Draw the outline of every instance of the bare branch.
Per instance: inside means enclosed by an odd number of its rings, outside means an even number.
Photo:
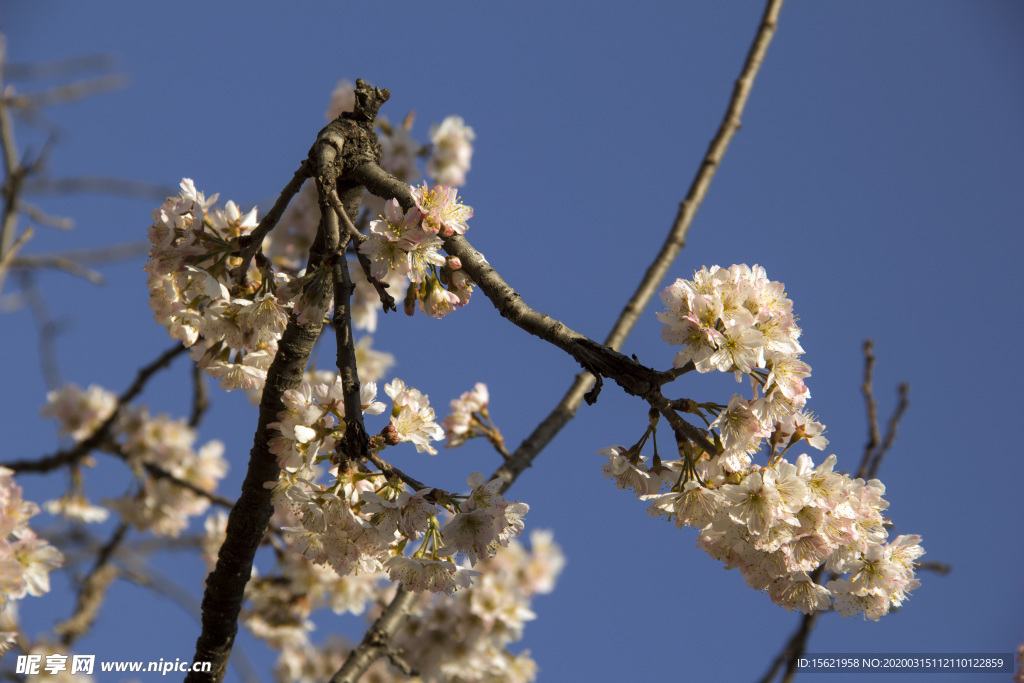
[[[126,80],[124,76],[119,74],[112,74],[61,85],[41,91],[32,93],[20,93],[6,99],[10,106],[19,109],[31,110],[44,108],[56,104],[60,104],[80,100],[93,95],[117,90],[125,86]]]
[[[896,437],[899,424],[909,405],[909,384],[901,383],[898,388],[898,404],[888,422],[885,436],[881,445],[877,449],[865,473],[860,476],[873,477],[880,468],[882,460],[891,447]]]
[[[858,472],[866,472],[875,450],[881,439],[877,411],[877,404],[874,397],[873,388],[873,372],[875,361],[873,350],[873,341],[869,339],[863,343],[863,351],[865,360],[864,379],[862,386],[862,392],[865,398],[869,436]]]
[[[61,377],[56,349],[56,339],[61,331],[61,325],[51,317],[46,300],[36,283],[36,279],[31,271],[22,271],[15,274],[37,329],[38,337],[38,352],[42,373],[48,390],[57,389],[61,383]]]
[[[95,285],[102,285],[105,281],[104,277],[98,272],[85,267],[68,258],[57,256],[31,256],[33,257],[15,258],[11,264],[12,270],[22,269],[49,268],[60,270],[84,279]]]
[[[192,408],[188,424],[194,429],[198,426],[204,414],[209,409],[209,402],[208,391],[204,372],[197,363],[193,363],[192,370],[193,395],[192,402]]]
[[[74,221],[69,218],[49,215],[40,208],[23,200],[19,200],[16,207],[19,212],[23,214],[31,220],[38,224],[43,225],[65,231],[73,229]]]
[[[70,261],[79,265],[92,264],[99,264],[136,258],[147,255],[151,245],[148,241],[139,241],[89,249],[81,249],[45,254],[38,254],[16,258],[13,268],[24,268],[45,267],[49,265],[48,261]]]
[[[94,566],[83,581],[79,591],[75,612],[66,620],[57,625],[54,630],[61,638],[62,643],[67,647],[89,630],[94,622],[106,593],[106,589],[118,574],[117,568],[110,563],[111,557],[123,540],[128,530],[128,526],[122,522],[115,530],[109,541],[100,548]]]
[[[24,194],[38,195],[90,193],[114,195],[126,197],[162,201],[168,197],[176,195],[179,190],[175,187],[141,181],[99,176],[86,176],[82,177],[56,178],[34,178],[24,181]]]
[[[30,81],[59,80],[67,79],[93,72],[113,71],[117,65],[117,57],[112,54],[96,53],[89,55],[84,55],[44,62],[26,63],[8,62],[5,66],[6,75],[9,80]]]
[[[382,282],[372,275],[370,259],[357,248],[367,239],[356,227],[342,207],[340,198],[335,190],[329,198],[333,208],[341,218],[350,238],[354,244],[356,256],[367,280],[376,290],[385,313],[397,310],[394,298],[387,292],[388,284]]]

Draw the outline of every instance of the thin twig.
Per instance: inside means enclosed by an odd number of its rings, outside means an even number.
[[[816,612],[809,615],[804,615],[801,619],[800,625],[773,661],[764,676],[760,679],[758,683],[770,683],[783,665],[788,664],[784,680],[790,680],[789,670],[791,666],[790,662],[795,662],[804,651],[806,646],[806,641],[817,620],[820,613]]]
[[[11,261],[11,270],[23,270],[43,268],[49,268],[63,271],[71,275],[84,279],[97,286],[104,284],[105,280],[102,274],[64,257],[54,256],[31,256],[27,257],[16,258]]]
[[[81,193],[104,194],[158,201],[162,201],[168,197],[176,195],[179,191],[175,187],[141,181],[99,176],[84,176],[82,177],[52,178],[33,178],[24,182],[24,192],[29,195],[74,194]]]
[[[371,264],[368,257],[358,248],[367,238],[358,230],[342,207],[341,200],[336,191],[333,191],[329,198],[333,208],[342,219],[344,225],[353,244],[355,254],[367,280],[375,289],[381,302],[384,313],[397,310],[394,298],[387,292],[388,284],[380,281],[371,273]]]
[[[377,454],[370,452],[365,457],[372,463],[384,474],[390,477],[396,477],[408,485],[415,491],[419,491],[430,487],[412,477],[401,470],[380,458]]]
[[[18,211],[37,224],[43,225],[65,231],[71,230],[74,226],[74,221],[69,218],[49,215],[40,208],[23,200],[19,200],[16,207]]]
[[[16,273],[19,286],[30,311],[37,330],[38,338],[38,353],[42,374],[48,390],[55,390],[62,384],[56,348],[56,340],[62,329],[62,325],[52,318],[45,298],[37,285],[35,276],[30,270]]]
[[[215,505],[229,510],[235,505],[232,501],[224,497],[205,490],[193,483],[181,478],[165,469],[158,464],[142,460],[140,464],[154,479],[163,479],[189,491],[196,495],[209,501]],[[108,440],[102,445],[103,449],[111,453],[130,465],[136,464],[137,460],[124,451],[120,444]]]
[[[141,257],[146,255],[151,247],[149,241],[136,241],[96,248],[71,250],[47,254],[38,254],[16,258],[14,267],[31,268],[40,266],[45,267],[48,260],[61,261],[71,261],[80,265],[105,263]]]
[[[0,255],[0,276],[3,275],[13,262],[17,253],[27,242],[34,235],[34,230],[32,226],[27,226],[25,230],[19,235],[10,248]]]
[[[108,542],[101,547],[91,570],[82,582],[78,595],[75,612],[66,620],[57,625],[53,630],[59,635],[64,646],[69,648],[73,642],[86,633],[95,621],[109,585],[118,575],[118,569],[110,563],[112,556],[124,539],[129,527],[123,521],[115,530]]]
[[[264,239],[273,229],[280,219],[290,201],[310,175],[310,166],[308,160],[304,159],[282,191],[275,203],[253,231],[244,238],[244,242],[240,254],[242,262],[237,271],[238,280],[244,279],[252,259],[260,249]]]
[[[125,78],[117,73],[58,86],[34,93],[17,94],[7,99],[11,106],[18,109],[29,110],[41,109],[52,105],[81,100],[92,95],[116,90],[122,88],[126,82]]]
[[[20,164],[8,102],[0,95],[0,153],[3,159],[4,172],[2,217],[0,217],[0,264],[4,263],[7,259],[15,238],[14,232],[17,219],[17,205],[22,185],[28,170]],[[4,267],[0,265],[0,287],[2,291],[4,276]],[[2,52],[0,54],[0,76],[4,65]],[[0,87],[2,87],[2,78],[0,78]]]
[[[114,54],[95,53],[93,54],[33,63],[8,62],[5,67],[8,80],[29,81],[62,80],[76,77],[92,72],[112,71],[117,65],[117,58]]]
[[[875,361],[873,350],[873,341],[869,339],[863,343],[863,351],[865,364],[864,371],[864,380],[862,384],[862,391],[866,403],[868,430],[868,439],[858,472],[866,472],[875,450],[881,440],[877,411],[877,405],[873,392],[873,372]]]
[[[397,593],[383,613],[367,631],[360,645],[352,651],[344,664],[330,679],[330,683],[355,683],[371,664],[390,649],[390,641],[393,635],[404,622],[419,594],[407,591],[400,584]]]
[[[860,476],[873,477],[880,468],[882,460],[891,447],[896,437],[899,425],[909,405],[909,384],[901,383],[898,388],[898,404],[888,422],[885,436],[881,444],[877,449],[865,473]]]

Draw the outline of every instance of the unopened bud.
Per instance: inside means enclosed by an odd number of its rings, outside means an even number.
[[[404,313],[409,316],[413,316],[416,310],[417,292],[418,284],[410,282],[403,304]]]
[[[396,445],[402,442],[402,440],[397,430],[394,425],[390,424],[381,429],[380,435],[388,445]]]
[[[462,269],[462,264],[460,258],[455,256],[452,256],[447,259],[447,265],[452,271],[456,271]]]

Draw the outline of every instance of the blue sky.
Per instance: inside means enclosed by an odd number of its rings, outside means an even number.
[[[921,573],[922,585],[902,610],[875,623],[826,615],[811,639],[810,652],[1010,652],[1024,637],[1024,554],[1021,543],[1019,411],[1008,397],[1020,393],[1022,239],[1024,6],[1013,2],[788,3],[738,133],[671,275],[688,278],[700,265],[762,264],[771,278],[785,283],[804,332],[813,409],[825,424],[842,469],[855,469],[867,438],[860,384],[864,338],[876,341],[876,391],[883,417],[893,409],[897,383],[911,383],[910,408],[881,473],[896,533],[919,533],[930,559],[954,566],[949,576]],[[174,186],[183,176],[244,206],[269,206],[321,128],[327,100],[336,80],[362,78],[393,92],[384,110],[393,121],[416,109],[415,137],[425,141],[429,124],[456,113],[477,131],[476,151],[463,198],[476,209],[467,237],[529,304],[593,338],[602,338],[659,246],[726,106],[762,10],[761,3],[451,3],[431,8],[393,3],[206,3],[7,3],[3,19],[9,60],[28,63],[98,52],[115,53],[129,82],[123,90],[45,111],[62,132],[49,158],[54,178],[94,173]],[[646,425],[646,408],[608,385],[596,406],[585,407],[509,493],[531,505],[526,528],[552,528],[569,561],[555,593],[538,599],[523,642],[540,666],[540,680],[756,680],[799,622],[694,547],[694,534],[648,518],[645,507],[601,478],[599,447],[636,441]],[[517,445],[560,399],[577,369],[569,357],[506,323],[482,296],[443,321],[391,315],[382,321],[375,344],[397,355],[396,375],[429,394],[438,410],[480,380],[491,389],[491,412],[510,444]],[[122,391],[137,370],[171,344],[151,318],[141,259],[102,268],[109,282],[99,289],[55,272],[38,277],[52,314],[64,324],[56,348],[64,380]],[[181,608],[120,583],[103,612],[100,627],[76,649],[116,659],[190,658],[198,629]],[[32,318],[23,310],[1,318],[3,460],[50,453],[59,445],[51,425],[37,416],[45,397]],[[79,195],[32,198],[49,212],[77,220],[71,233],[39,229],[26,254],[143,240],[154,200]],[[243,396],[216,391],[200,439],[223,439],[232,468],[221,493],[236,496],[257,417]],[[429,483],[457,490],[472,470],[494,471],[497,456],[473,442],[460,451],[402,455],[395,462]],[[668,367],[674,350],[660,341],[655,301],[623,348],[651,366]],[[188,413],[187,367],[180,362],[143,396],[155,412]],[[53,595],[21,603],[24,624],[35,633],[69,612],[67,582],[57,578]],[[725,402],[736,389],[730,377],[678,382],[678,395]],[[180,554],[159,556],[160,570],[193,588],[203,580],[199,561]],[[25,476],[20,481],[30,499],[43,500],[63,482]],[[362,625],[327,615],[316,633],[360,633]],[[262,669],[272,660],[262,645],[244,635],[239,643]],[[38,149],[43,138],[22,124],[18,142]]]

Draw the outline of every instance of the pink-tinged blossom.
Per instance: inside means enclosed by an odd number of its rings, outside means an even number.
[[[486,559],[494,556],[498,549],[499,519],[491,509],[478,509],[470,511],[457,513],[441,530],[445,546],[438,551],[441,556],[464,554],[470,561],[471,565],[475,565],[482,558]]]
[[[444,257],[437,252],[442,243],[437,237],[426,233],[420,226],[420,216],[418,210],[403,212],[397,201],[392,199],[386,203],[384,215],[370,223],[370,233],[358,249],[371,261],[371,273],[377,280],[385,280],[392,272],[409,277],[412,282],[422,282],[430,266],[444,265]]]
[[[410,498],[406,502],[402,508],[398,529],[406,538],[415,539],[423,535],[429,527],[430,520],[438,514],[439,510],[435,504],[425,499],[433,491],[432,487],[419,490]]]
[[[776,424],[771,438],[772,443],[784,447],[795,444],[802,440],[812,447],[822,451],[829,441],[822,435],[825,430],[825,426],[814,420],[812,416],[802,411],[792,413],[787,417]]]
[[[633,463],[629,450],[622,446],[619,445],[600,449],[597,454],[607,457],[608,461],[601,467],[605,478],[616,479],[616,486],[620,489],[632,489],[638,498],[658,493],[661,487],[661,478],[654,475],[646,465],[643,457],[637,458],[637,463]]]
[[[724,456],[738,458],[732,465],[727,467],[730,471],[735,471],[746,466],[750,460],[742,457],[747,454],[754,453],[759,448],[761,440],[767,436],[767,432],[751,409],[749,403],[737,395],[733,395],[727,407],[710,426],[718,430],[725,449]]]
[[[68,384],[47,394],[47,403],[39,412],[45,417],[52,417],[59,422],[59,433],[68,435],[77,442],[84,440],[93,434],[99,426],[113,414],[117,406],[117,396],[97,385],[91,385],[84,391],[74,384]]]
[[[431,234],[439,234],[444,237],[454,234],[464,234],[469,227],[466,221],[473,216],[473,208],[463,204],[457,194],[457,189],[449,186],[437,185],[429,190],[425,183],[421,186],[410,186],[411,193],[418,209],[422,215],[422,226],[424,231]]]
[[[427,163],[427,171],[440,185],[461,186],[465,183],[465,176],[470,168],[473,151],[472,142],[475,138],[474,130],[465,124],[462,118],[457,116],[448,116],[440,124],[431,127],[430,135],[433,145],[430,158]]]
[[[741,374],[749,374],[753,368],[760,368],[765,366],[763,343],[763,335],[751,326],[749,315],[745,309],[741,309],[744,314],[724,321],[724,328],[718,350],[711,355],[708,362],[722,372],[734,372],[738,381]]]
[[[430,317],[441,318],[450,313],[463,303],[458,295],[443,288],[437,278],[431,277],[424,281],[421,285],[419,301],[419,309]]]
[[[768,593],[773,602],[791,611],[799,611],[804,614],[809,614],[830,609],[831,603],[831,595],[826,588],[812,581],[805,572],[798,572],[774,580],[768,588]]]
[[[384,567],[392,581],[400,581],[406,589],[415,592],[427,591],[435,593],[445,593],[450,595],[459,589],[469,587],[474,576],[480,573],[463,568],[449,561],[420,558],[411,558],[399,555],[391,558],[384,563]]]
[[[391,422],[395,429],[400,440],[410,442],[414,444],[418,452],[426,452],[432,455],[437,455],[437,450],[429,442],[443,440],[443,429],[434,422],[434,414],[432,408],[427,408],[421,411],[415,411],[408,409],[403,409],[397,417],[392,417]]]
[[[763,474],[759,471],[754,471],[738,485],[727,485],[722,488],[722,493],[731,506],[728,510],[729,517],[735,522],[746,526],[750,534],[757,535],[766,531],[781,513],[781,499],[775,487],[775,472],[767,469]]]
[[[681,492],[672,491],[668,493],[647,496],[643,499],[651,503],[647,513],[653,517],[664,516],[674,519],[676,527],[690,526],[700,529],[711,523],[723,506],[722,494],[714,489],[703,487],[695,481],[687,481]]]

